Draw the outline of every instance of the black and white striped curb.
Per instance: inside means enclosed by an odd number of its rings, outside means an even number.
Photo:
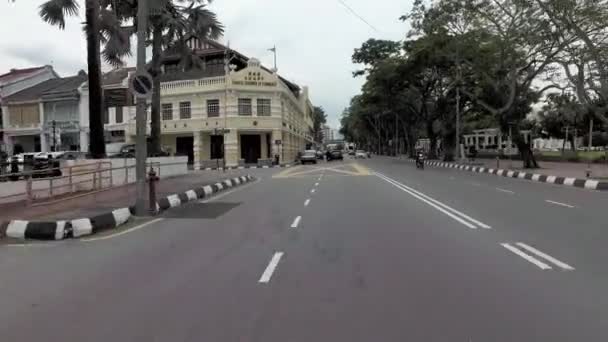
[[[13,220],[8,223],[6,229],[6,236],[11,238],[22,239],[47,240],[60,240],[71,237],[77,237],[94,234],[106,230],[113,229],[127,222],[131,215],[130,208],[120,208],[108,213],[102,214],[89,218],[85,218],[68,221],[55,221],[39,222],[19,220]]]
[[[426,161],[425,163],[430,166],[449,168],[481,173],[493,174],[499,176],[514,178],[524,179],[539,182],[584,188],[594,190],[608,190],[608,182],[604,182],[595,180],[583,179],[568,177],[563,177],[517,171],[513,170],[492,168],[457,164],[445,162],[431,161]]]
[[[95,234],[107,230],[113,229],[127,222],[134,212],[134,207],[116,209],[109,213],[101,214],[93,217],[70,220],[39,222],[20,220],[13,220],[7,223],[5,227],[0,227],[0,230],[5,230],[4,234],[8,237],[18,239],[49,240],[60,240],[71,237],[75,238]],[[248,175],[225,180],[214,184],[201,187],[178,194],[171,195],[160,199],[156,204],[157,212],[182,205],[188,202],[204,198],[224,190],[230,188],[255,180],[253,176]]]
[[[275,165],[271,166],[267,165],[259,166],[255,165],[249,166],[235,166],[227,167],[224,169],[228,170],[255,169],[259,169],[280,168],[287,168],[292,166],[294,164],[282,164],[280,165]],[[210,167],[206,168],[201,168],[200,170],[210,171],[213,170],[222,170],[225,168],[219,167]]]
[[[217,183],[189,190],[185,192],[168,196],[160,199],[157,203],[157,212],[179,206],[186,203],[207,197],[215,193],[255,180],[255,178],[249,175],[225,180]]]

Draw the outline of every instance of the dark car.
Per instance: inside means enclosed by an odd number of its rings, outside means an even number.
[[[327,155],[327,159],[328,161],[335,160],[343,160],[343,155],[341,151],[339,150],[331,150],[333,151],[329,151]]]
[[[301,154],[300,159],[301,164],[310,163],[316,164],[317,162],[317,158],[316,151],[314,150],[306,150]]]
[[[135,158],[136,154],[136,145],[134,144],[127,144],[122,146],[119,153],[112,156],[112,158]],[[148,157],[158,157],[167,156],[171,155],[169,153],[165,151],[161,151],[160,153],[154,154],[150,152],[151,148],[150,144],[148,144],[147,149],[148,153]]]

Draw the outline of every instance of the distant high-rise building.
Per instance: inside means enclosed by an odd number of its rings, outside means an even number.
[[[325,143],[329,140],[331,140],[330,135],[331,129],[329,126],[325,125],[322,128],[321,132],[322,134],[322,142]]]

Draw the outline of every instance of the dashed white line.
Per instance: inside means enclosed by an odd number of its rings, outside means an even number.
[[[268,283],[270,280],[278,264],[284,253],[282,252],[276,252],[271,259],[268,265],[259,280],[259,283]]]
[[[473,182],[472,184],[473,186],[477,186],[478,187],[482,185],[479,183]]]
[[[545,259],[546,260],[551,262],[561,268],[567,270],[574,270],[574,267],[571,266],[545,253],[540,251],[539,250],[524,243],[520,242],[519,241],[516,245],[530,252],[535,254],[540,257]]]
[[[315,193],[315,189],[311,189],[310,193],[311,191],[311,193]]]
[[[500,188],[496,188],[496,190],[507,193],[512,194],[516,193],[515,192],[510,190]]]
[[[319,185],[318,181],[316,184],[315,182],[315,186],[318,186]]]
[[[520,250],[517,248],[507,243],[501,243],[502,246],[513,253],[521,257],[527,261],[535,265],[543,270],[552,269],[550,266],[525,253]]]
[[[565,203],[563,203],[549,200],[545,200],[545,202],[551,203],[557,205],[570,208],[574,208],[576,207]]]
[[[304,202],[304,206],[308,206],[310,202],[310,199],[308,199]]]
[[[297,228],[301,220],[301,216],[297,216],[294,220],[292,224],[291,223],[291,228]]]

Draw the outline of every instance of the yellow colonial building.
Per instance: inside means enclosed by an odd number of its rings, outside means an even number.
[[[188,155],[195,169],[205,168],[223,164],[225,159],[226,166],[269,165],[277,156],[282,164],[294,161],[298,153],[312,145],[313,107],[309,98],[307,87],[301,87],[281,77],[276,71],[263,67],[257,59],[247,57],[216,42],[191,39],[188,44],[196,53],[198,66],[187,69],[182,67],[184,59],[179,54],[169,55],[163,59],[163,73],[161,79],[161,144],[164,150],[176,155]],[[135,141],[135,121],[133,115],[127,130],[128,141]]]

